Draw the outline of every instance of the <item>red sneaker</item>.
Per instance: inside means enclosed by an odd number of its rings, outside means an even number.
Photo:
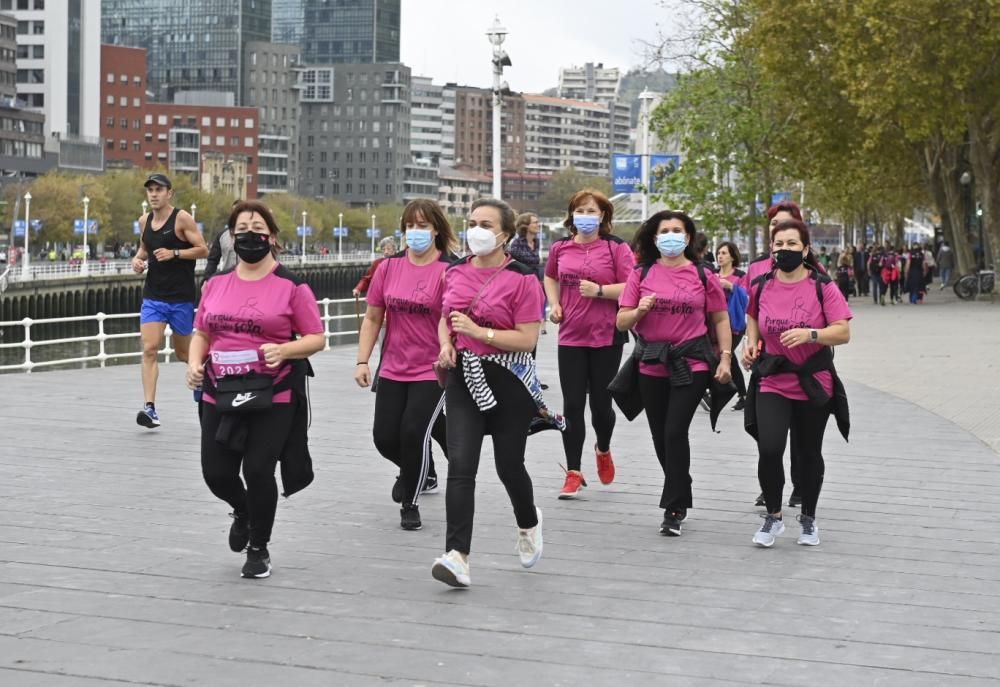
[[[595,450],[598,476],[602,484],[607,485],[613,482],[615,475],[615,467],[610,450],[606,452],[600,452],[595,443]]]
[[[587,484],[581,472],[575,471],[567,471],[564,484],[557,499],[563,500],[574,499],[578,496],[580,490],[588,485]]]

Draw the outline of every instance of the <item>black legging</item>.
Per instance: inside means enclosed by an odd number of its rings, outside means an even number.
[[[509,496],[518,528],[528,529],[537,525],[532,484],[524,463],[525,448],[531,419],[538,412],[535,404],[522,382],[509,371],[495,363],[483,362],[485,378],[498,404],[492,409],[483,413],[473,399],[462,376],[460,366],[449,373],[446,392],[447,436],[449,463],[446,497],[446,550],[456,550],[464,554],[470,553],[475,505],[475,486],[483,440],[486,434],[491,434],[497,473]]]
[[[375,445],[380,454],[399,468],[403,492],[403,503],[412,504],[418,492],[423,458],[424,440],[431,416],[443,392],[436,381],[401,382],[380,377],[377,388],[373,427],[373,436]],[[447,442],[444,415],[439,415],[432,429],[432,436],[444,449],[447,458]],[[428,476],[437,474],[432,460],[428,470]]]
[[[830,406],[818,407],[808,401],[792,400],[778,394],[768,392],[757,395],[758,449],[758,477],[769,514],[780,512],[784,482],[783,457],[790,429],[796,436],[797,467],[798,471],[795,486],[802,498],[802,515],[814,516],[824,477],[825,466],[822,454],[823,437],[831,410]]]
[[[276,512],[278,494],[275,471],[280,452],[286,442],[293,421],[295,410],[294,403],[276,403],[268,410],[256,412],[246,424],[248,433],[243,454],[232,450],[214,439],[221,417],[213,403],[203,402],[201,416],[202,435],[201,440],[201,461],[204,480],[214,495],[229,504],[237,514],[249,514],[250,532],[249,543],[255,547],[265,547],[269,542]],[[242,464],[243,480],[239,477]]]
[[[584,413],[588,392],[590,399],[591,420],[595,432],[598,448],[603,451],[609,450],[616,419],[611,395],[607,388],[617,373],[621,361],[623,344],[614,344],[599,348],[568,346],[558,346],[558,359],[561,389],[563,396],[563,412],[568,426],[562,437],[568,469],[579,471],[586,434]]]
[[[643,374],[639,374],[639,388],[657,457],[664,471],[665,479],[659,506],[669,512],[686,510],[692,507],[689,430],[693,417],[708,385],[709,372],[695,372],[689,385],[672,387],[668,378],[653,377]]]
[[[741,365],[735,363],[731,366],[732,378],[737,389],[739,398],[742,399],[746,396],[747,392],[746,384]],[[738,347],[744,336],[744,332],[732,332],[732,342],[731,346],[732,354],[731,360],[738,360],[736,353]]]

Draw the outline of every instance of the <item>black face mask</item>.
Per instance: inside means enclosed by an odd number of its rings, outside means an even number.
[[[795,271],[798,267],[802,265],[804,260],[804,252],[800,251],[783,249],[774,252],[774,258],[776,266],[782,271],[788,273]]]
[[[269,235],[250,231],[234,235],[234,249],[239,258],[244,262],[253,264],[258,262],[265,258],[270,252],[271,248],[269,240]]]

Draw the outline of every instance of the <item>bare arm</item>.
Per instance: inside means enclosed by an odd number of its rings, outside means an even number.
[[[260,348],[264,355],[266,366],[270,369],[278,368],[285,360],[304,359],[319,351],[323,350],[326,344],[326,337],[323,333],[306,334],[297,340],[278,344],[269,343],[263,344]]]
[[[195,260],[208,257],[209,251],[204,237],[198,229],[194,219],[189,213],[182,211],[178,213],[175,227],[175,231],[182,240],[192,244],[192,248],[181,249],[178,256],[180,259]]]
[[[550,304],[550,319],[555,323],[559,323],[562,318],[562,308],[560,304],[560,288],[558,280],[546,275],[543,281],[543,285],[546,296]]]
[[[354,379],[362,388],[370,386],[372,382],[372,377],[369,362],[384,320],[384,308],[368,305],[366,312],[360,328],[357,363],[355,367]]]

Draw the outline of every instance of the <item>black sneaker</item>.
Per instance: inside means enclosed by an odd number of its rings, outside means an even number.
[[[268,551],[266,547],[258,548],[251,546],[247,550],[247,558],[242,570],[242,577],[259,579],[269,577],[271,573],[271,564]]]
[[[232,551],[239,553],[243,551],[247,548],[249,537],[249,518],[248,514],[242,514],[234,512],[229,515],[233,520],[229,534],[229,545]]]
[[[802,502],[802,498],[800,494],[794,489],[793,489],[788,502],[789,507],[801,507]]]
[[[424,482],[421,493],[426,493],[435,491],[438,487],[438,479],[436,475],[428,475]]]
[[[665,513],[664,519],[660,528],[660,533],[669,536],[681,536],[682,524],[687,516],[686,511],[676,511],[674,512]]]
[[[399,475],[397,475],[396,479],[392,488],[391,495],[392,500],[396,503],[402,503],[403,497],[403,486]]]
[[[756,498],[754,506],[759,507],[765,506],[766,501],[763,492]]]
[[[401,529],[412,531],[420,530],[422,526],[418,507],[412,504],[404,504],[400,510],[401,520]]]

